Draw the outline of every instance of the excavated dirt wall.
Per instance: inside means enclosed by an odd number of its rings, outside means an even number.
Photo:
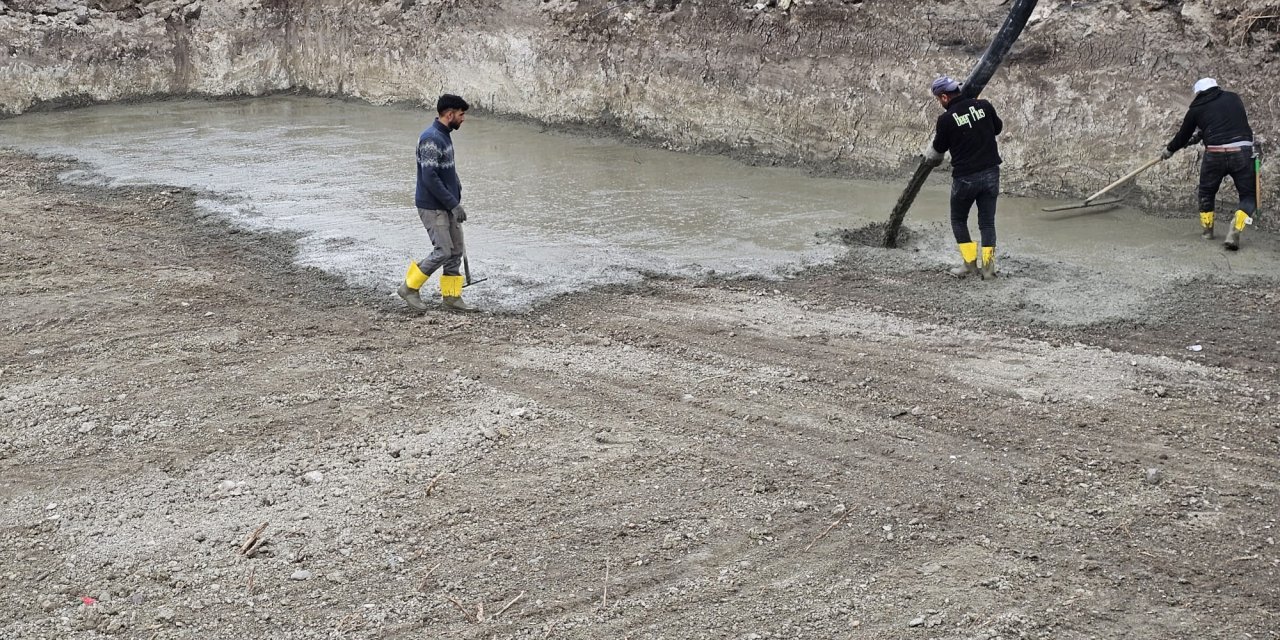
[[[756,161],[800,164],[828,173],[899,178],[925,142],[938,109],[923,87],[940,71],[964,77],[1007,12],[1007,3],[982,0],[931,2],[893,0],[736,3],[678,0],[639,2],[476,2],[393,0],[384,4],[329,1],[162,0],[145,4],[124,0],[7,0],[0,8],[0,33],[9,49],[0,66],[0,111],[9,114],[72,103],[179,94],[242,95],[294,89],[380,102],[432,103],[442,89],[462,93],[489,112],[522,116],[550,123],[601,127],[676,149],[728,152]],[[1246,98],[1257,134],[1275,138],[1279,107],[1267,88],[1279,73],[1273,63],[1280,46],[1273,2],[1126,0],[1087,2],[1043,1],[1023,37],[987,91],[1009,125],[1003,139],[1006,191],[1080,197],[1157,153],[1177,126],[1195,78],[1211,74]],[[1189,151],[1143,175],[1135,200],[1179,215],[1190,206],[1199,156]],[[1264,183],[1264,203],[1279,192]]]

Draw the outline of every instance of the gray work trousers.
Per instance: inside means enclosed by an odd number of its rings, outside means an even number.
[[[443,267],[442,275],[461,276],[460,267],[465,249],[463,232],[461,226],[447,210],[432,210],[419,208],[418,213],[433,245],[434,249],[428,257],[418,261],[419,270],[429,276],[438,268]]]

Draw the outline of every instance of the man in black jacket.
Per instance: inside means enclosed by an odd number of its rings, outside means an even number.
[[[932,82],[931,91],[946,112],[937,118],[935,139],[925,150],[925,159],[935,166],[941,163],[943,154],[950,151],[952,157],[953,179],[950,201],[950,218],[953,231],[962,259],[962,265],[949,271],[958,278],[977,273],[984,279],[996,277],[995,250],[996,241],[995,218],[1002,160],[999,154],[996,138],[1002,131],[1003,125],[993,106],[986,100],[962,97],[960,83],[943,75]],[[978,211],[978,223],[982,245],[982,262],[978,265],[978,245],[972,241],[968,225],[969,212],[976,202]]]
[[[1215,198],[1224,176],[1231,175],[1239,196],[1239,203],[1223,246],[1230,250],[1238,250],[1240,238],[1245,226],[1252,223],[1256,207],[1256,182],[1253,137],[1243,102],[1237,94],[1222,90],[1213,78],[1203,78],[1194,84],[1195,96],[1178,131],[1162,155],[1165,160],[1187,145],[1196,129],[1202,133],[1205,150],[1201,170],[1198,192],[1202,237],[1212,240],[1215,214]]]

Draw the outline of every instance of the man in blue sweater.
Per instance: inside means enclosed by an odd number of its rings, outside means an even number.
[[[419,216],[435,248],[429,256],[409,265],[405,279],[396,292],[414,310],[426,310],[429,306],[419,297],[419,291],[436,268],[442,268],[439,284],[443,302],[450,310],[471,311],[477,310],[463,302],[461,295],[464,282],[460,270],[465,248],[461,224],[468,218],[461,202],[461,184],[456,169],[451,133],[462,126],[469,104],[457,95],[443,94],[437,102],[438,118],[420,136],[417,148],[417,175],[415,201]]]

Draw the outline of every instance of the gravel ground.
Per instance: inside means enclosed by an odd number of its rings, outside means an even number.
[[[197,212],[193,193],[162,187],[107,190],[58,183],[70,163],[0,151],[0,522],[0,636],[7,638],[759,638],[1280,638],[1280,536],[1277,280],[1223,275],[1176,279],[1129,308],[1129,317],[1089,323],[1021,301],[1058,286],[1086,296],[1120,275],[1093,272],[1069,284],[1032,259],[1010,263],[1011,278],[955,282],[912,252],[852,246],[842,262],[783,281],[652,281],[561,298],[523,315],[409,314],[384,291],[358,290],[294,263],[291,238],[242,232]]]

